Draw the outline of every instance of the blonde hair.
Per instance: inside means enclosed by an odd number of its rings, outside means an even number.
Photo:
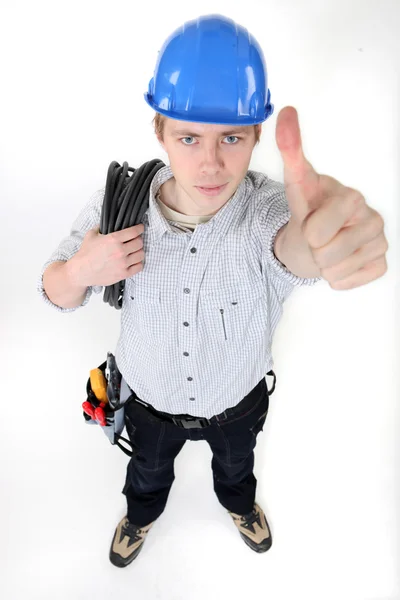
[[[163,141],[164,124],[167,118],[167,117],[157,112],[156,113],[156,114],[152,121],[154,126],[154,128],[156,135],[160,137]],[[254,125],[256,139],[254,144],[258,144],[260,141],[260,137],[261,129]]]

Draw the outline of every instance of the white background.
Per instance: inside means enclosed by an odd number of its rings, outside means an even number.
[[[267,598],[271,600],[387,600],[400,598],[399,493],[399,321],[395,314],[399,261],[399,123],[400,5],[398,1],[296,0],[203,1],[201,9],[187,2],[11,1],[3,1],[0,16],[1,71],[1,173],[2,225],[1,330],[2,404],[1,425],[0,596],[5,600],[76,600],[122,598],[175,600]],[[305,153],[315,169],[361,191],[369,204],[383,215],[389,245],[387,274],[377,281],[352,291],[334,292],[326,282],[296,290],[288,300],[274,340],[273,352],[278,383],[256,451],[257,497],[270,521],[274,542],[269,553],[258,555],[245,546],[227,512],[220,506],[212,489],[211,452],[206,442],[187,443],[175,463],[176,478],[164,513],[154,526],[138,559],[124,570],[110,564],[107,554],[115,527],[126,511],[122,490],[128,458],[95,427],[85,426],[81,409],[89,370],[101,364],[118,339],[120,313],[94,295],[87,308],[68,314],[57,313],[41,301],[35,289],[38,273],[92,193],[103,186],[110,161],[126,162],[135,167],[155,157],[168,160],[156,140],[151,123],[153,112],[143,100],[163,40],[184,21],[212,12],[223,13],[250,29],[264,50],[275,113],[263,126],[262,142],[255,150],[250,167],[283,182],[283,163],[275,141],[276,117],[284,106],[293,105],[298,111]]]

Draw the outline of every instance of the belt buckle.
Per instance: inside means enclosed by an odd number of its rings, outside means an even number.
[[[203,418],[193,417],[193,419],[181,419],[173,418],[173,422],[177,425],[181,427],[186,429],[197,428],[202,428],[208,425],[207,419]]]

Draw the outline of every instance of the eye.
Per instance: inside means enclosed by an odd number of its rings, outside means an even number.
[[[185,145],[192,145],[194,144],[188,143],[187,143],[183,140],[194,140],[195,138],[191,136],[187,136],[189,137],[181,138],[181,141],[183,141]]]
[[[232,141],[232,138],[236,138],[237,141],[242,138],[240,138],[236,136],[230,135],[231,136],[226,136],[225,140],[226,139],[231,139]],[[228,145],[232,145],[238,142],[232,142],[234,143],[229,142]]]

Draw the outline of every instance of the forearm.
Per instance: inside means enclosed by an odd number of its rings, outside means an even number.
[[[275,239],[274,248],[274,254],[283,265],[292,273],[303,278],[309,278],[320,277],[320,271],[313,259],[311,251],[309,246],[302,235],[300,228],[290,219],[288,223],[280,229]]]
[[[82,304],[87,292],[87,287],[79,284],[76,280],[75,262],[74,257],[68,261],[58,261],[51,264],[46,270],[43,276],[43,286],[48,297],[53,303],[62,308],[75,308]]]

